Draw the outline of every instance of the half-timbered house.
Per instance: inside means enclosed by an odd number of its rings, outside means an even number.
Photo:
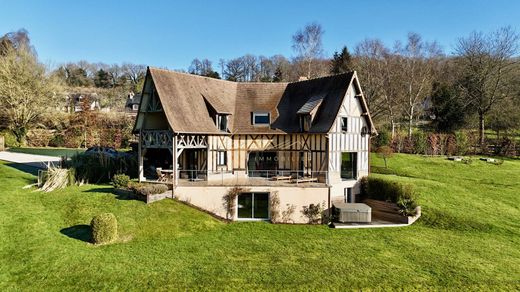
[[[134,130],[139,136],[139,171],[140,181],[159,181],[173,185],[172,196],[223,217],[230,217],[237,220],[268,220],[270,215],[270,199],[275,193],[279,200],[278,208],[281,213],[292,207],[295,211],[290,217],[291,222],[304,222],[300,209],[311,204],[324,204],[326,209],[334,201],[354,202],[359,191],[359,179],[368,174],[370,138],[375,132],[366,102],[355,72],[290,83],[238,83],[159,69],[148,68]],[[223,198],[233,186],[240,186],[245,191],[236,198],[235,210],[230,211],[223,205]]]

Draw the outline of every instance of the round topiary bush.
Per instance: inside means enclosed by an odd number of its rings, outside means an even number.
[[[117,233],[117,220],[114,214],[110,213],[105,213],[97,215],[93,218],[90,225],[92,230],[92,239],[94,244],[100,244],[109,243],[117,239],[118,234]]]

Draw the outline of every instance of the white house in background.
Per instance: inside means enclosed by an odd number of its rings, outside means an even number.
[[[281,213],[294,206],[291,221],[297,223],[307,222],[301,212],[302,208],[311,204],[324,204],[327,209],[333,201],[354,202],[360,191],[358,180],[369,173],[369,153],[370,137],[376,133],[357,76],[355,72],[290,83],[239,83],[152,68],[148,68],[134,130],[139,136],[139,172],[141,181],[159,181],[171,184],[173,196],[222,217],[229,216],[236,220],[269,220],[272,196],[278,196],[280,203],[277,207]],[[243,189],[236,199],[231,215],[223,203],[223,198],[234,185]]]

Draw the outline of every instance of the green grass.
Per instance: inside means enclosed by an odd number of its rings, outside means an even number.
[[[61,148],[41,147],[16,147],[12,148],[9,148],[9,152],[32,154],[50,156],[54,156],[58,157],[65,156],[70,157],[77,153],[81,153],[85,151],[84,149],[68,148]]]
[[[167,200],[147,205],[141,202],[119,198],[111,193],[108,186],[81,186],[44,194],[21,188],[32,182],[35,178],[0,163],[0,290],[88,290],[92,289],[131,290],[156,289],[160,290],[197,289],[283,289],[287,290],[354,289],[386,289],[513,290],[520,288],[520,160],[508,160],[499,166],[478,161],[468,165],[435,158],[406,155],[397,155],[388,162],[398,175],[376,175],[414,184],[421,194],[419,201],[423,208],[423,217],[413,225],[403,228],[336,230],[323,226],[277,225],[266,223],[224,223],[175,201]],[[103,212],[113,212],[119,220],[121,241],[104,247],[88,244],[88,224],[93,216]],[[373,165],[382,166],[382,161],[374,157]]]

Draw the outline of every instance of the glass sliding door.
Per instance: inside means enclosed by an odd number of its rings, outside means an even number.
[[[341,178],[344,179],[357,179],[357,153],[351,152],[343,152],[341,158]]]
[[[253,194],[251,193],[243,193],[238,196],[238,218],[252,218],[253,214]]]
[[[238,219],[269,219],[269,193],[261,192],[252,192],[250,193],[241,193],[238,197],[238,203],[237,207],[238,211]]]

